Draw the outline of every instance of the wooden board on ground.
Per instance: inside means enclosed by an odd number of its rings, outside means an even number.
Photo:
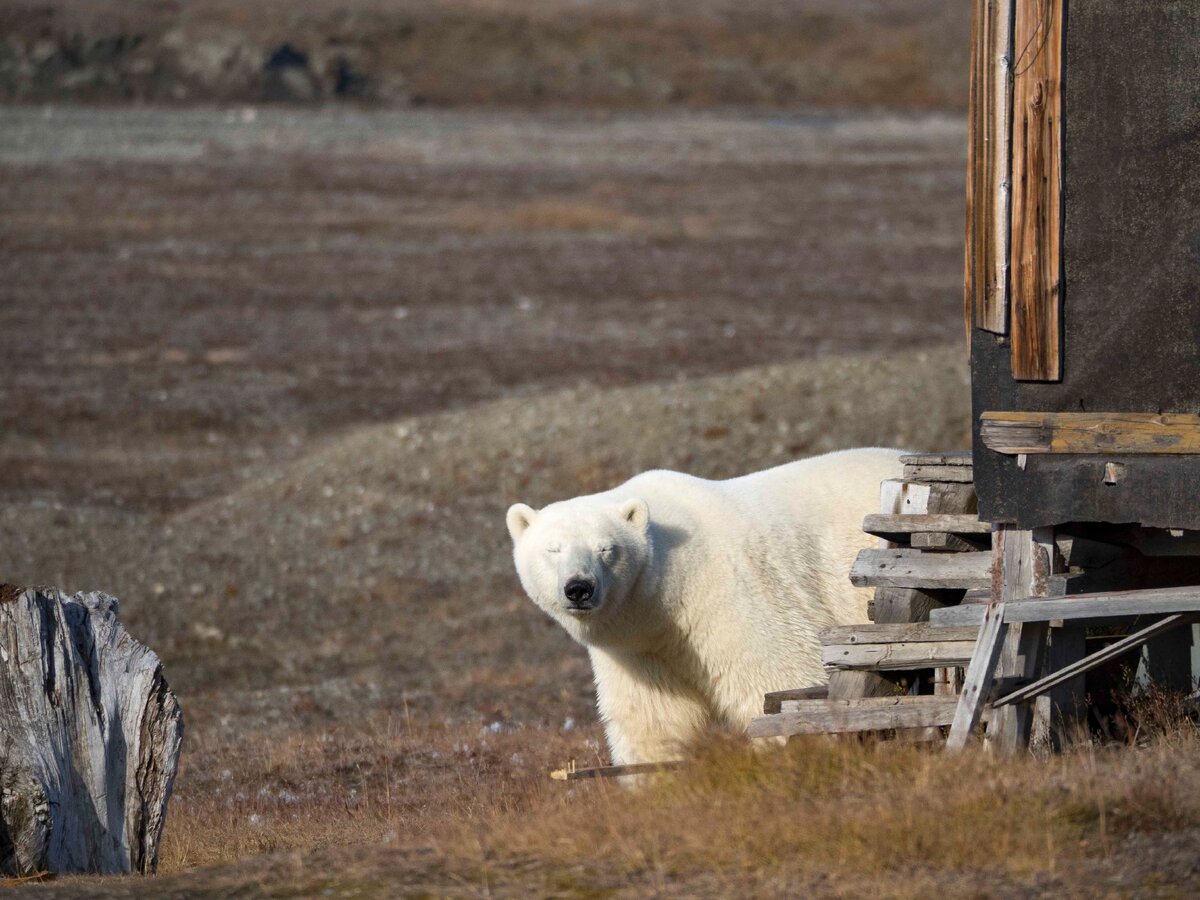
[[[952,721],[957,701],[953,698],[926,696],[899,696],[887,698],[871,698],[845,701],[827,700],[796,701],[797,708],[776,715],[760,717],[751,721],[748,731],[749,737],[766,737],[808,734],[863,732],[904,728],[918,728],[948,725]]]
[[[974,589],[989,586],[991,582],[992,553],[987,552],[949,553],[936,554],[910,550],[883,550],[865,549],[860,552],[851,570],[850,579],[855,586]]]

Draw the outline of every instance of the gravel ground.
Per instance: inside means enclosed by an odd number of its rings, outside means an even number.
[[[48,108],[0,111],[0,498],[173,511],[215,496],[358,425],[573,385],[615,386],[708,374],[835,353],[960,344],[964,133],[959,117],[713,113],[600,116],[576,114]]]
[[[134,632],[162,654],[187,707],[225,716],[240,709],[257,722],[286,721],[299,693],[330,715],[351,695],[367,703],[407,704],[428,711],[450,700],[457,716],[561,718],[590,715],[591,698],[584,654],[522,597],[510,561],[503,511],[516,499],[536,504],[604,488],[648,468],[674,468],[709,477],[728,477],[830,449],[875,444],[925,449],[966,446],[969,413],[964,354],[957,350],[837,357],[748,370],[741,373],[615,389],[582,388],[513,398],[356,431],[221,497],[169,515],[42,503],[0,507],[0,568],[9,580],[105,589],[123,599],[122,615]]]

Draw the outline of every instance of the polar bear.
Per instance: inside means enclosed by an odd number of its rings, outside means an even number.
[[[847,575],[857,552],[872,542],[861,530],[863,516],[878,509],[880,481],[901,475],[900,450],[869,448],[836,452],[719,482],[670,471],[648,471],[609,491],[554,503],[538,511],[518,502],[506,513],[517,572],[528,596],[589,651],[600,709],[613,764],[661,761],[675,756],[712,723],[742,730],[761,709],[764,693],[824,683],[818,633],[827,626],[866,622],[867,591],[852,588]]]

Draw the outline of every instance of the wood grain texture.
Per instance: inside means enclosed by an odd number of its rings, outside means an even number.
[[[826,645],[822,649],[822,662],[827,667],[845,669],[869,669],[879,671],[907,671],[952,666],[967,666],[974,648],[974,639],[967,641],[933,641],[845,644]]]
[[[963,687],[957,699],[946,746],[947,751],[956,752],[964,749],[982,718],[986,699],[991,688],[993,674],[1002,650],[1007,629],[1003,601],[987,605],[979,630],[975,647],[964,676]]]
[[[936,627],[924,621],[900,624],[881,624],[869,623],[828,627],[818,635],[822,645],[849,644],[880,644],[931,641],[967,641],[973,643],[977,635],[977,627],[954,628]]]
[[[949,588],[968,589],[987,586],[991,580],[991,553],[985,551],[970,553],[927,553],[911,550],[877,550],[867,549],[860,552],[851,570],[850,579],[855,586],[926,588]]]
[[[911,466],[905,465],[902,476],[907,480],[922,482],[945,482],[968,483],[973,482],[972,467],[954,466]]]
[[[828,699],[829,690],[827,685],[820,685],[811,687],[769,692],[764,695],[763,714],[776,714],[782,710],[782,703],[799,700]]]
[[[796,707],[786,712],[751,720],[747,733],[753,738],[808,734],[839,733],[873,731],[903,728],[918,728],[948,725],[952,720],[957,702],[955,698],[924,696],[900,696],[895,697],[848,700],[828,700],[796,701]]]
[[[880,514],[868,514],[864,519],[863,526],[864,532],[876,536],[889,538],[902,535],[911,535],[915,533],[946,533],[990,535],[992,526],[972,514]]]
[[[965,301],[967,325],[1002,334],[1007,331],[1008,259],[1010,191],[1009,176],[1009,112],[1011,89],[1011,62],[1013,0],[975,0],[970,80]]]
[[[1013,44],[1016,55],[1013,68],[1011,170],[1013,187],[1010,248],[1012,262],[1011,343],[1012,375],[1016,380],[1055,381],[1061,379],[1062,87],[1063,8],[1065,0],[1014,0]]]
[[[0,593],[0,874],[153,872],[156,868],[166,810],[177,767],[183,728],[179,706],[166,684],[157,656],[130,636],[117,619],[117,600],[102,593],[64,594],[51,588]]]
[[[1001,552],[997,554],[997,569],[1003,573],[1003,583],[993,587],[993,591],[1000,590],[1000,597],[1006,608],[1005,620],[1008,627],[1004,646],[994,672],[996,679],[1013,678],[1029,681],[1039,676],[1045,660],[1048,640],[1048,622],[1045,618],[1016,624],[1010,614],[1014,602],[1038,603],[1043,601],[1024,598],[1045,598],[1058,558],[1054,543],[1053,528],[1026,530],[1001,527],[994,539],[1000,540]],[[1005,753],[1015,753],[1028,747],[1034,728],[1035,709],[1022,705],[1000,710],[989,719],[987,741]]]
[[[948,451],[946,452],[908,454],[900,457],[901,463],[906,466],[924,466],[928,465],[937,466],[949,465],[970,467],[972,463],[972,455],[970,451]]]
[[[1200,454],[1200,415],[1178,413],[1140,413],[985,411],[980,415],[980,438],[988,448],[1008,455],[1027,454]]]
[[[1049,597],[1041,600],[1010,603],[1007,620],[1014,623],[1057,620],[1070,621],[1146,615],[1159,615],[1200,611],[1200,586],[1162,588]]]

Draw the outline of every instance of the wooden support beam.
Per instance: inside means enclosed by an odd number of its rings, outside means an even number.
[[[753,719],[746,732],[753,738],[806,734],[843,733],[941,726],[951,724],[957,703],[955,698],[927,696],[899,696],[895,697],[852,700],[796,701],[796,710]]]
[[[1017,51],[1013,66],[1011,179],[1014,188],[1011,205],[1010,253],[1012,261],[1011,330],[1011,356],[1013,377],[1018,380],[1056,381],[1061,378],[1062,107],[1063,11],[1065,0],[1014,0],[1013,46]]]
[[[1152,639],[1183,625],[1189,625],[1200,619],[1200,613],[1180,613],[1169,616],[1107,646],[1059,670],[994,701],[993,707],[998,708],[1026,702],[1073,678],[1114,659],[1119,658],[1127,652],[1140,646]]]
[[[1175,413],[1053,413],[1010,411],[988,411],[981,414],[981,439],[988,448],[1007,455],[1030,454],[1200,454],[1200,415]]]
[[[1007,620],[1012,623],[1033,622],[1057,620],[1071,621],[1149,615],[1160,615],[1200,611],[1200,586],[1187,586],[1049,597],[1038,601],[1013,602],[1008,605]]]
[[[764,695],[763,714],[774,714],[781,711],[783,703],[797,700],[828,699],[829,689],[827,685],[819,685],[817,686],[769,692]]]
[[[1042,672],[1048,641],[1048,620],[1042,619],[1014,624],[1012,605],[1024,598],[1043,598],[1048,594],[1048,583],[1057,558],[1052,529],[1025,530],[1003,527],[994,536],[997,548],[997,573],[1002,576],[993,586],[993,592],[998,591],[1006,606],[1005,621],[1009,626],[1004,648],[994,672],[997,679],[1011,678],[1026,682],[1035,678]],[[1028,747],[1034,728],[1035,710],[1020,705],[994,714],[988,724],[987,739],[1003,752],[1014,753]],[[1039,599],[1024,600],[1029,606],[1046,601]]]
[[[981,552],[937,554],[911,550],[883,550],[865,549],[860,552],[851,570],[850,579],[855,586],[968,589],[987,586],[991,580],[991,553]]]
[[[1012,29],[1013,0],[975,0],[970,81],[965,304],[968,329],[972,326],[1002,334],[1007,332],[1010,184],[1010,128]]]
[[[946,748],[950,751],[958,751],[964,748],[981,720],[984,704],[991,687],[993,672],[1002,650],[1007,628],[1004,621],[1004,602],[996,602],[987,606],[973,653],[965,674],[962,690],[958,697]]]

